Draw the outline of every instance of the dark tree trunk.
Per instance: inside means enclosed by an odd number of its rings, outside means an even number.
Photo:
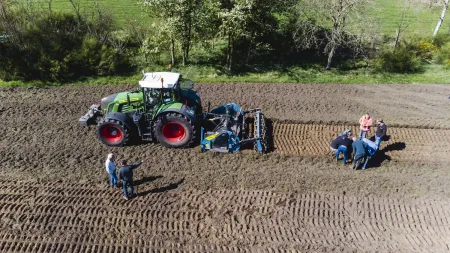
[[[230,31],[228,35],[228,39],[227,54],[226,65],[228,69],[230,68],[231,56],[232,39],[231,40],[232,36]]]
[[[174,39],[171,39],[171,63],[173,67],[175,64],[175,43]]]

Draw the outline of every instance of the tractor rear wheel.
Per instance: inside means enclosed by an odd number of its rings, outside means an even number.
[[[195,138],[195,129],[190,120],[183,115],[178,113],[169,113],[163,115],[159,117],[155,125],[154,131],[156,138],[163,146],[171,148],[180,148],[188,146],[192,144]]]
[[[100,120],[97,125],[97,136],[105,145],[110,146],[122,146],[126,144],[128,140],[129,134],[129,130],[121,121],[112,119],[107,119],[105,120]]]

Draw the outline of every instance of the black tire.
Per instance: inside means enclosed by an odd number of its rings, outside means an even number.
[[[129,129],[121,121],[112,119],[108,119],[104,120],[103,119],[98,122],[97,127],[97,136],[102,143],[108,146],[125,146],[129,139]]]
[[[264,114],[261,113],[260,116],[260,122],[261,138],[262,152],[260,153],[265,153],[267,150],[267,126]],[[254,137],[258,136],[257,135],[257,118],[255,115],[254,122]],[[255,150],[259,152],[258,147],[257,149],[257,144],[255,141],[254,148]]]
[[[190,146],[194,143],[196,133],[195,128],[191,121],[183,115],[178,113],[168,113],[160,116],[158,118],[155,125],[154,133],[159,143],[166,147],[171,148],[181,148]]]

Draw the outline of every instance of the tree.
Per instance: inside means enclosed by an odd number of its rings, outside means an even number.
[[[166,33],[170,35],[171,53],[171,64],[175,66],[175,46],[176,42],[181,45],[182,53],[183,65],[187,64],[189,58],[190,46],[191,48],[192,32],[195,25],[196,27],[196,17],[200,15],[197,11],[202,3],[202,1],[196,0],[144,0],[142,3],[146,8],[150,15],[160,20],[162,28],[166,29]]]
[[[222,23],[220,27],[221,32],[227,37],[227,58],[226,65],[228,70],[231,71],[233,66],[233,58],[235,43],[237,39],[250,36],[246,28],[246,27],[250,19],[250,12],[253,6],[254,2],[253,0],[227,0],[224,1],[220,12],[219,13]]]
[[[369,25],[368,9],[373,0],[299,0],[299,12],[300,20],[299,24],[302,30],[299,34],[307,37],[297,38],[298,46],[311,46],[324,43],[324,50],[328,57],[326,69],[330,69],[332,61],[336,51],[340,47],[350,47],[358,51],[361,47],[363,41],[360,39],[364,29]],[[325,39],[316,36],[322,31],[322,27],[329,28],[330,31],[325,33]],[[361,36],[353,35],[357,34]]]
[[[275,16],[292,5],[292,0],[280,0],[276,1],[270,0],[222,0],[221,8],[219,14],[221,21],[220,31],[223,36],[227,38],[228,45],[227,50],[227,66],[228,70],[232,70],[235,60],[235,47],[238,41],[246,47],[245,55],[245,63],[249,64],[253,49],[259,44],[267,44],[267,37],[273,37],[278,24]]]
[[[407,13],[409,5],[407,7],[406,5],[402,12],[402,16],[400,21],[395,25],[397,25],[396,34],[394,45],[394,50],[397,49],[398,46],[400,41],[400,38],[403,32],[405,32],[409,25],[409,21],[407,15]]]
[[[445,14],[448,7],[449,0],[445,0],[444,2],[443,9],[437,24],[433,34],[433,39],[436,36],[444,19]]]

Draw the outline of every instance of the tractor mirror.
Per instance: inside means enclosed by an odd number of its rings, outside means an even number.
[[[129,106],[130,104],[130,98],[128,93],[127,95],[127,100]]]

